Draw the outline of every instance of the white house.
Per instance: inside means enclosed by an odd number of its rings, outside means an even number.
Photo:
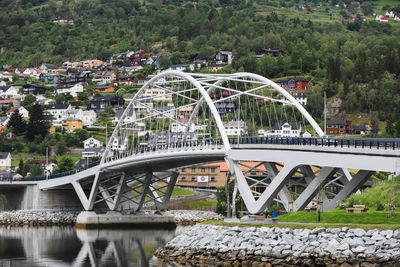
[[[195,65],[193,64],[175,64],[173,65],[172,65],[167,69],[170,70],[187,71],[187,70],[192,71],[194,71],[195,67]]]
[[[130,124],[132,125],[136,119],[136,116],[134,110],[131,109],[126,116],[123,123],[126,124]],[[122,109],[117,109],[115,113],[115,119],[112,121],[114,126],[115,126],[119,123],[120,119],[124,112],[124,110]]]
[[[152,98],[154,102],[155,101],[159,101],[172,102],[172,94],[167,92],[165,89],[159,88],[153,87],[155,88],[150,88],[145,90],[142,95],[143,98]]]
[[[388,22],[388,17],[386,17],[381,15],[377,15],[375,18],[376,21],[383,22]]]
[[[395,13],[393,11],[389,10],[388,10],[385,15],[387,17],[394,18],[395,17]]]
[[[0,86],[6,86],[7,84],[5,81],[1,80],[0,81]]]
[[[10,87],[4,86],[6,87],[1,88],[0,93],[0,97],[7,98],[11,98],[20,94],[17,93],[19,92],[19,88],[15,86],[8,86]]]
[[[124,151],[127,149],[128,145],[128,138],[126,135],[125,138],[121,137],[117,138],[114,139],[111,146],[111,150]]]
[[[99,157],[103,154],[104,150],[104,148],[100,147],[95,147],[93,148],[85,148],[82,152],[82,158],[89,159],[87,158]]]
[[[81,120],[83,125],[86,126],[90,126],[94,124],[97,120],[97,115],[95,111],[94,110],[90,110],[74,109],[73,108],[67,112],[67,117],[73,117]]]
[[[57,102],[53,99],[46,98],[44,95],[38,95],[36,98],[36,102],[41,105],[51,105],[56,103]]]
[[[72,86],[73,87],[60,88],[56,90],[57,92],[57,94],[65,94],[70,93],[72,97],[77,97],[77,94],[84,91],[83,86],[81,83],[78,83]]]
[[[69,104],[54,104],[56,105],[51,105],[46,111],[54,117],[53,121],[61,121],[65,119],[70,116],[69,113],[72,109],[72,106]]]
[[[87,148],[98,148],[103,147],[103,142],[97,139],[92,136],[92,137],[89,138],[83,141],[84,145],[85,150]]]
[[[245,122],[241,120],[242,121],[231,121],[229,122],[224,124],[225,129],[228,136],[247,134],[247,127]]]
[[[11,117],[12,113],[16,110],[20,111],[19,112],[22,116],[22,117],[26,119],[29,118],[29,114],[28,110],[27,110],[22,106],[16,106],[14,107],[13,107],[7,111],[7,117]]]
[[[3,170],[9,170],[11,167],[11,153],[9,152],[0,152],[0,169]]]
[[[258,132],[259,137],[260,136],[265,136],[286,137],[300,137],[301,135],[301,124],[296,122],[287,122],[285,123],[276,123],[271,129],[267,130],[260,129]]]
[[[394,18],[394,21],[400,21],[400,15],[396,15]]]
[[[307,99],[307,94],[303,92],[290,92],[290,93],[295,99],[297,101],[302,105],[305,106],[307,103],[308,97]],[[288,100],[283,96],[282,95],[281,100]],[[284,103],[283,105],[289,105]]]

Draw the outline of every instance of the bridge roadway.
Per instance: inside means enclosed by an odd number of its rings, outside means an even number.
[[[40,190],[60,188],[72,184],[83,205],[87,199],[82,198],[84,188],[79,185],[80,180],[94,179],[98,173],[116,172],[131,176],[146,173],[156,173],[194,165],[225,160],[227,161],[232,173],[237,180],[239,190],[250,212],[255,213],[261,212],[278,194],[287,210],[297,210],[302,209],[315,197],[317,188],[333,179],[333,175],[341,170],[342,176],[337,179],[343,187],[340,193],[324,202],[325,209],[335,208],[337,201],[343,200],[349,195],[360,188],[365,181],[376,171],[399,173],[400,167],[400,140],[394,139],[299,138],[253,137],[240,138],[239,145],[236,138],[230,138],[231,149],[227,152],[220,140],[192,141],[148,148],[142,150],[130,155],[126,154],[107,159],[103,165],[97,165],[82,171],[60,177],[39,177],[23,182],[0,182],[0,187],[36,184]],[[260,183],[267,186],[267,190],[255,197],[254,192],[250,190],[248,177],[239,169],[239,164],[247,161],[282,164],[282,171],[271,169],[271,165],[265,165],[269,172],[274,174],[269,183]],[[288,207],[288,194],[284,195],[285,186],[290,178],[295,174],[297,169],[302,169],[304,173],[308,173],[307,189],[296,200],[292,208]],[[308,166],[323,166],[319,172],[312,173]],[[143,183],[145,178],[129,181],[130,187],[136,184]],[[353,178],[347,170],[348,168],[360,170]]]

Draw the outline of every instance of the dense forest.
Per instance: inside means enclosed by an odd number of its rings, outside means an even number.
[[[398,24],[376,22],[372,18],[364,22],[359,15],[356,20],[336,20],[321,22],[303,18],[301,13],[296,17],[269,12],[257,12],[259,6],[268,6],[269,1],[217,0],[200,1],[196,3],[171,0],[138,1],[134,0],[68,0],[58,1],[50,0],[20,1],[2,0],[0,14],[0,48],[4,49],[0,57],[0,64],[13,64],[20,67],[36,66],[43,62],[59,64],[67,60],[81,60],[91,58],[106,60],[114,53],[130,50],[144,49],[152,54],[162,53],[162,65],[167,68],[170,64],[185,63],[196,54],[203,59],[212,58],[218,50],[233,51],[234,61],[225,71],[246,71],[258,73],[270,78],[298,75],[308,76],[316,84],[309,96],[308,110],[316,117],[321,117],[323,90],[330,97],[336,95],[344,100],[343,112],[368,112],[374,121],[386,121],[386,136],[400,136],[400,32]],[[254,54],[262,48],[282,49],[285,55],[275,58],[269,55],[257,59]],[[51,21],[58,16],[74,18],[74,25],[61,25]],[[313,0],[314,5],[326,6],[326,13],[337,1],[323,1]],[[279,1],[280,5],[297,5],[299,1]],[[371,2],[361,3],[367,7]]]

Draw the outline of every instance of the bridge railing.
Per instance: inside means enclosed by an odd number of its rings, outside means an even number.
[[[386,138],[388,139],[372,138],[336,138],[328,137],[330,138],[322,137],[321,138],[315,137],[276,137],[256,136],[253,137],[229,138],[230,144],[264,144],[289,145],[312,146],[334,147],[349,148],[377,149],[392,150],[400,150],[400,139],[394,139]]]

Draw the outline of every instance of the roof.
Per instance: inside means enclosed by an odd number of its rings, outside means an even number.
[[[120,119],[120,118],[122,115],[124,111],[124,109],[119,109],[117,110],[116,110],[115,114],[116,118]],[[131,109],[128,114],[128,116],[131,116],[129,117],[133,116],[133,109]]]
[[[276,81],[277,83],[289,81],[289,80],[300,81],[308,82],[309,81],[303,78],[297,77],[291,77],[293,78],[281,79]]]
[[[329,125],[346,125],[346,121],[344,120],[327,120],[326,124]]]
[[[218,53],[226,55],[232,55],[232,52],[228,51],[219,51]]]
[[[5,159],[9,156],[7,155],[10,155],[10,152],[0,152],[0,159]]]
[[[96,141],[102,142],[102,141],[98,139],[93,137],[92,135],[91,137],[90,137],[83,141],[84,142],[85,142],[91,139],[98,140]]]
[[[366,126],[367,125],[354,125],[352,126],[354,131],[366,131],[368,130]]]
[[[11,108],[6,112],[9,113],[13,113],[14,111],[20,109],[18,108],[23,108],[20,106],[16,106]]]
[[[97,89],[101,90],[110,88],[111,87],[113,86],[95,86],[97,87],[93,87],[93,90]]]
[[[275,125],[273,127],[274,130],[281,130],[283,125],[285,124],[289,124],[290,125],[292,130],[297,130],[301,129],[301,123],[297,122],[286,122],[282,123],[278,122],[279,123],[275,123]]]
[[[47,109],[50,110],[65,109],[69,109],[67,108],[71,105],[69,104],[55,104],[53,105],[52,105]]]
[[[96,148],[86,148],[82,151],[85,152],[89,152],[100,153],[105,150],[103,149],[105,148],[98,147]]]
[[[63,121],[83,121],[81,119],[72,117],[68,117],[68,118]]]

